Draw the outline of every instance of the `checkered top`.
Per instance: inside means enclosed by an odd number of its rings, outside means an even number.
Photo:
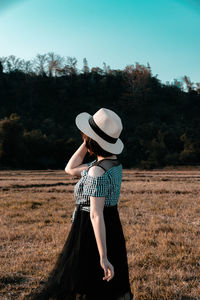
[[[99,197],[105,197],[105,206],[113,206],[117,204],[119,199],[121,187],[122,177],[122,164],[112,167],[108,170],[101,176],[95,177],[88,175],[88,169],[81,172],[81,178],[76,184],[74,188],[74,195],[76,204],[82,204],[87,205],[82,209],[89,211],[90,209],[90,196]],[[88,168],[89,167],[98,160],[95,160],[89,163],[88,164]]]

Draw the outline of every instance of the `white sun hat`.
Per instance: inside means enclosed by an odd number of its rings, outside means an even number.
[[[101,147],[103,149],[113,154],[120,154],[125,146],[119,137],[123,128],[122,124],[121,119],[115,112],[109,109],[105,108],[100,108],[93,116],[86,112],[81,112],[83,113],[78,114],[75,120],[76,126],[85,134],[89,137],[96,141]]]

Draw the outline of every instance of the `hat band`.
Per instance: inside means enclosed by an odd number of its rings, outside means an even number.
[[[93,118],[93,116],[91,116],[88,121],[89,121],[89,123],[91,127],[97,135],[98,135],[103,139],[108,142],[113,144],[116,143],[116,142],[118,138],[114,138],[108,135],[100,129],[96,123],[95,122]]]

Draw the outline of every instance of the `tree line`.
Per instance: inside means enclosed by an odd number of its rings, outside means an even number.
[[[149,62],[146,66],[138,63],[128,65],[123,69],[112,69],[104,62],[102,67],[89,67],[87,59],[83,58],[83,66],[80,71],[77,67],[77,59],[73,57],[62,57],[52,52],[43,55],[39,54],[32,61],[20,59],[12,55],[7,57],[0,57],[0,168],[29,169],[53,169],[64,168],[68,160],[82,142],[80,133],[75,124],[75,118],[78,113],[86,111],[92,115],[102,107],[113,109],[122,119],[123,130],[120,136],[125,146],[124,150],[119,156],[122,160],[123,166],[127,168],[136,167],[148,169],[159,168],[170,165],[196,165],[200,163],[200,140],[199,136],[200,128],[199,120],[200,110],[200,83],[193,83],[187,75],[183,76],[181,81],[176,79],[171,82],[161,83],[157,76],[153,76]],[[92,160],[87,153],[86,161]]]

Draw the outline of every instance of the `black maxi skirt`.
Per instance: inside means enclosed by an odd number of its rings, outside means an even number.
[[[114,277],[109,281],[103,280],[104,275],[104,271],[100,264],[100,258],[95,237],[93,228],[90,217],[90,212],[81,210],[81,206],[77,204],[77,210],[69,233],[65,243],[52,270],[43,286],[40,286],[23,299],[42,300],[116,300],[133,300],[133,295],[130,286],[126,245],[117,205],[109,207],[104,206],[104,217],[106,232],[107,257],[114,268]]]

